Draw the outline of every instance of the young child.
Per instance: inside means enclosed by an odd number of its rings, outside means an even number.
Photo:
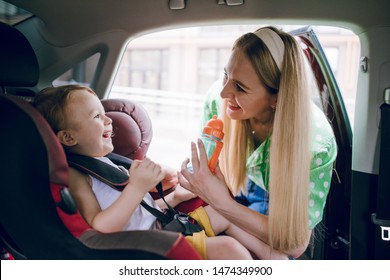
[[[139,204],[142,200],[154,207],[158,207],[148,192],[164,179],[172,180],[172,172],[153,162],[148,157],[143,160],[134,160],[129,171],[129,182],[122,192],[117,191],[95,178],[70,167],[70,174],[69,189],[82,216],[93,229],[106,233],[127,230],[140,230],[159,229],[157,219]],[[78,154],[99,159],[113,166],[117,166],[104,156],[113,151],[112,138],[112,120],[105,115],[105,111],[98,97],[90,88],[77,85],[66,85],[68,86],[53,87],[42,90],[35,98],[34,105],[44,116],[52,128],[65,149],[66,153]],[[254,253],[260,258],[267,257],[264,253],[269,253],[264,244],[256,238],[232,224],[210,207],[199,208],[189,214],[202,225],[205,230],[186,237],[204,259],[252,259],[248,249]],[[166,199],[174,208],[178,203],[192,198],[193,194],[178,185],[174,191]],[[216,236],[221,233],[226,233],[226,235]]]

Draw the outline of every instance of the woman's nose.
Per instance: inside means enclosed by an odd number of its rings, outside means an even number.
[[[221,98],[225,99],[225,98],[229,99],[227,98],[232,98],[232,94],[230,89],[228,88],[230,87],[229,82],[226,82],[223,86],[223,87],[220,93]]]

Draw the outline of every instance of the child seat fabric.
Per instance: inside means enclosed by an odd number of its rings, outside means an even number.
[[[119,99],[103,99],[102,103],[108,117],[110,117],[113,121],[113,129],[114,135],[113,139],[114,153],[124,156],[130,159],[144,159],[152,139],[153,134],[151,121],[147,112],[141,105],[129,100]]]
[[[198,255],[180,234],[157,231],[127,232],[104,234],[91,230],[81,217],[78,212],[73,213],[61,205],[61,190],[67,187],[68,173],[68,168],[63,150],[50,128],[41,115],[28,103],[15,97],[0,95],[0,125],[8,137],[2,137],[0,151],[5,164],[0,170],[0,206],[1,238],[8,251],[17,258],[38,259],[163,259],[167,258],[192,259],[199,259]],[[14,126],[20,129],[15,131]]]
[[[16,259],[165,259],[200,259],[199,255],[180,234],[158,231],[134,231],[105,234],[92,230],[75,210],[67,193],[68,175],[68,167],[63,149],[48,124],[39,113],[27,102],[18,97],[6,95],[6,91],[16,95],[26,92],[17,88],[35,86],[39,78],[39,64],[32,47],[22,33],[13,27],[0,23],[0,35],[3,42],[0,46],[0,128],[2,132],[0,143],[0,151],[2,164],[0,170],[0,247],[4,248]]]

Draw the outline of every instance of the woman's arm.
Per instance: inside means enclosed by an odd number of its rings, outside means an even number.
[[[244,229],[264,241],[268,240],[268,220],[267,216],[252,210],[236,202],[232,196],[226,184],[223,176],[218,167],[215,174],[212,174],[207,165],[207,158],[202,141],[198,140],[199,152],[199,158],[195,143],[191,143],[191,153],[192,157],[191,162],[193,170],[191,173],[186,167],[189,161],[188,159],[183,162],[181,172],[183,176],[179,176],[179,183],[185,188],[196,194],[231,222]]]
[[[223,175],[217,166],[216,174],[212,174],[209,169],[207,163],[207,158],[202,141],[198,140],[199,158],[195,143],[191,143],[191,161],[194,172],[190,172],[186,167],[189,161],[188,159],[182,163],[181,173],[183,177],[179,176],[179,181],[182,186],[196,194],[232,223],[245,230],[258,238],[268,244],[268,217],[236,202],[230,193],[226,184]],[[285,253],[294,257],[301,255],[305,250],[308,244]],[[309,242],[310,236],[308,236],[307,243]]]
[[[241,228],[245,230],[255,236],[261,240],[268,245],[268,216],[260,213],[236,202],[234,199],[230,199],[229,201],[224,203],[213,206],[217,211],[232,223]],[[308,245],[311,234],[311,230],[310,233],[307,237],[307,241],[304,245],[294,249],[282,252],[292,257],[296,258],[304,253]]]

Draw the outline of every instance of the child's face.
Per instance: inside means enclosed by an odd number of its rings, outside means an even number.
[[[100,157],[112,152],[113,148],[111,137],[112,135],[112,120],[105,115],[105,111],[100,101],[96,96],[85,90],[76,90],[70,94],[65,110],[66,124],[66,130],[71,138],[67,145],[70,147],[71,151],[75,153],[93,157]]]

